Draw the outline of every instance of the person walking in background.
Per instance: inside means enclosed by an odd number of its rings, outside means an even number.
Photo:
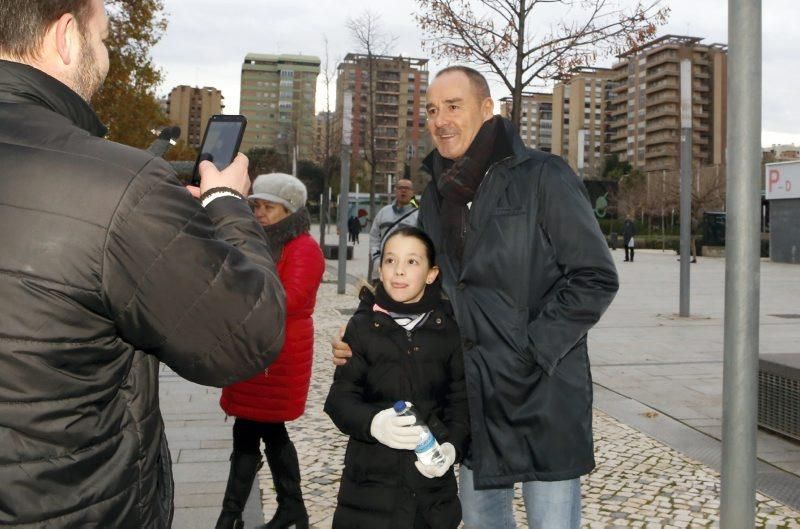
[[[371,280],[377,280],[381,247],[387,236],[394,230],[402,225],[417,226],[418,212],[417,204],[413,203],[415,196],[412,180],[400,179],[395,183],[395,199],[392,203],[380,209],[372,223],[370,231],[369,253],[372,264],[372,275]]]
[[[635,242],[635,238],[636,230],[634,221],[630,217],[626,217],[623,223],[622,229],[624,249],[625,249],[625,262],[634,262]]]
[[[228,483],[216,529],[242,528],[242,514],[257,471],[261,465],[260,440],[264,441],[266,457],[277,495],[278,510],[265,529],[308,528],[309,521],[300,488],[301,477],[297,453],[284,423],[297,419],[304,413],[312,369],[314,330],[312,317],[324,269],[324,259],[319,246],[309,234],[310,218],[305,206],[307,197],[306,186],[298,179],[288,174],[274,173],[259,176],[254,180],[252,193],[248,198],[258,221],[266,234],[271,253],[277,264],[277,271],[286,294],[286,322],[285,343],[276,361],[256,376],[223,389],[220,404],[225,413],[236,418],[233,427],[233,448]]]
[[[359,244],[359,237],[361,230],[361,224],[357,216],[351,216],[348,222],[348,229],[350,237],[350,241],[354,244]]]
[[[345,338],[352,347],[354,357],[345,365],[338,368],[324,408],[339,429],[350,436],[333,524],[333,529],[456,529],[462,518],[452,465],[463,457],[469,431],[462,352],[458,329],[448,303],[442,298],[433,244],[428,236],[415,227],[401,227],[388,236],[383,250],[379,272],[381,280],[374,294],[365,286],[360,293],[361,304],[348,324]],[[436,439],[441,443],[442,464],[427,466],[418,461],[413,450],[420,442],[421,427],[413,425],[414,417],[399,417],[391,406],[398,401],[410,401],[420,413]]]
[[[170,454],[159,404],[160,362],[191,382],[222,387],[263,371],[282,349],[284,325],[284,296],[264,235],[243,198],[250,186],[247,158],[240,154],[222,173],[207,161],[200,165],[199,202],[182,186],[169,164],[147,152],[103,139],[106,130],[88,103],[104,81],[110,63],[104,41],[110,34],[103,0],[0,0],[0,300],[0,527],[168,529],[173,517],[173,484]]]

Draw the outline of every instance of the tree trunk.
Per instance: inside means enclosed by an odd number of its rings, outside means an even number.
[[[517,36],[517,42],[515,46],[516,62],[514,88],[512,92],[512,122],[515,128],[519,131],[521,122],[523,85],[522,79],[524,64],[525,40],[525,24],[526,20],[527,0],[520,0],[517,14],[519,30]]]

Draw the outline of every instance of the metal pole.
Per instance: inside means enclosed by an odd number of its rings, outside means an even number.
[[[759,220],[760,188],[762,76],[762,0],[728,0],[729,65],[727,77],[728,95],[727,156],[728,162],[727,203],[724,358],[723,375],[723,428],[721,506],[720,526],[729,529],[749,529],[755,526],[755,498],[757,383],[759,339],[760,278]]]
[[[680,67],[681,118],[680,195],[680,301],[679,316],[688,318],[690,311],[690,250],[691,228],[692,140],[692,116],[691,59],[682,59]]]
[[[350,175],[350,145],[342,145],[342,151],[340,189],[338,207],[339,240],[338,253],[338,283],[337,290],[338,294],[344,294],[346,290],[346,275],[347,241],[348,232],[347,227],[349,199]]]
[[[666,191],[665,184],[665,176],[666,170],[662,170],[662,193],[661,216],[662,242],[662,252],[666,251],[665,250],[665,243],[666,235],[665,231],[666,227],[665,218],[665,209],[664,204]]]

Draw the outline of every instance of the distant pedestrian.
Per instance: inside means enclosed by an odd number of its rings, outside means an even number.
[[[311,378],[314,334],[312,317],[324,269],[324,259],[319,246],[310,235],[310,217],[306,208],[307,190],[300,180],[288,174],[274,173],[259,176],[254,180],[252,193],[248,199],[269,243],[270,251],[277,265],[277,272],[286,294],[286,319],[285,342],[276,361],[267,369],[249,379],[223,388],[220,404],[225,413],[236,418],[233,427],[233,448],[228,481],[216,529],[231,529],[243,527],[241,517],[257,471],[261,465],[260,440],[264,441],[266,457],[277,496],[278,509],[265,529],[308,529],[309,520],[302,496],[300,484],[301,478],[297,452],[289,437],[285,423],[299,418],[304,412]]]
[[[361,230],[361,224],[357,216],[351,216],[348,222],[348,229],[350,241],[354,244],[359,244],[359,238]]]
[[[634,262],[635,238],[636,231],[635,224],[631,218],[627,217],[624,221],[622,227],[623,241],[625,252],[625,262]]]
[[[339,429],[350,437],[333,522],[333,529],[456,529],[462,519],[453,465],[463,457],[469,432],[462,349],[458,329],[448,302],[443,298],[435,262],[434,244],[424,232],[414,227],[402,227],[391,234],[385,242],[379,272],[381,280],[374,294],[365,287],[360,294],[361,304],[348,324],[345,336],[354,356],[337,370],[324,408]],[[443,460],[441,465],[422,465],[413,451],[420,440],[421,427],[413,426],[415,418],[397,416],[392,406],[396,401],[411,401],[441,445]]]
[[[391,232],[404,225],[417,226],[418,220],[418,206],[414,200],[415,195],[412,181],[407,179],[399,179],[395,186],[395,201],[378,211],[370,229],[369,254],[373,264],[371,280],[378,279],[379,259],[383,243]]]

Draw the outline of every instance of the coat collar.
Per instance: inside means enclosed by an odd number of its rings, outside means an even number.
[[[25,64],[0,59],[0,102],[25,103],[39,105],[59,114],[70,120],[74,125],[98,137],[104,137],[108,131],[88,104],[78,94],[56,79],[35,68]]]
[[[375,303],[375,296],[373,291],[370,287],[364,286],[359,293],[360,304],[355,313],[363,313],[371,315],[371,325],[377,330],[384,329],[402,329],[390,316],[382,312],[377,312],[372,309]],[[445,315],[452,314],[451,308],[443,298],[438,307],[433,310],[430,317],[421,327],[433,326],[436,330],[444,327],[445,323]]]
[[[496,167],[504,167],[510,169],[525,162],[531,158],[531,151],[525,145],[511,122],[501,117],[506,137],[511,142],[512,156],[497,162],[490,167],[477,193],[469,214],[470,231],[466,239],[462,263],[450,263],[457,277],[461,277],[464,273],[468,262],[475,251],[497,201],[510,183],[511,175],[508,171],[498,171]],[[423,167],[432,177],[431,185],[439,197],[436,187],[436,180],[443,160],[436,149],[423,160]],[[443,255],[443,259],[449,258]]]

